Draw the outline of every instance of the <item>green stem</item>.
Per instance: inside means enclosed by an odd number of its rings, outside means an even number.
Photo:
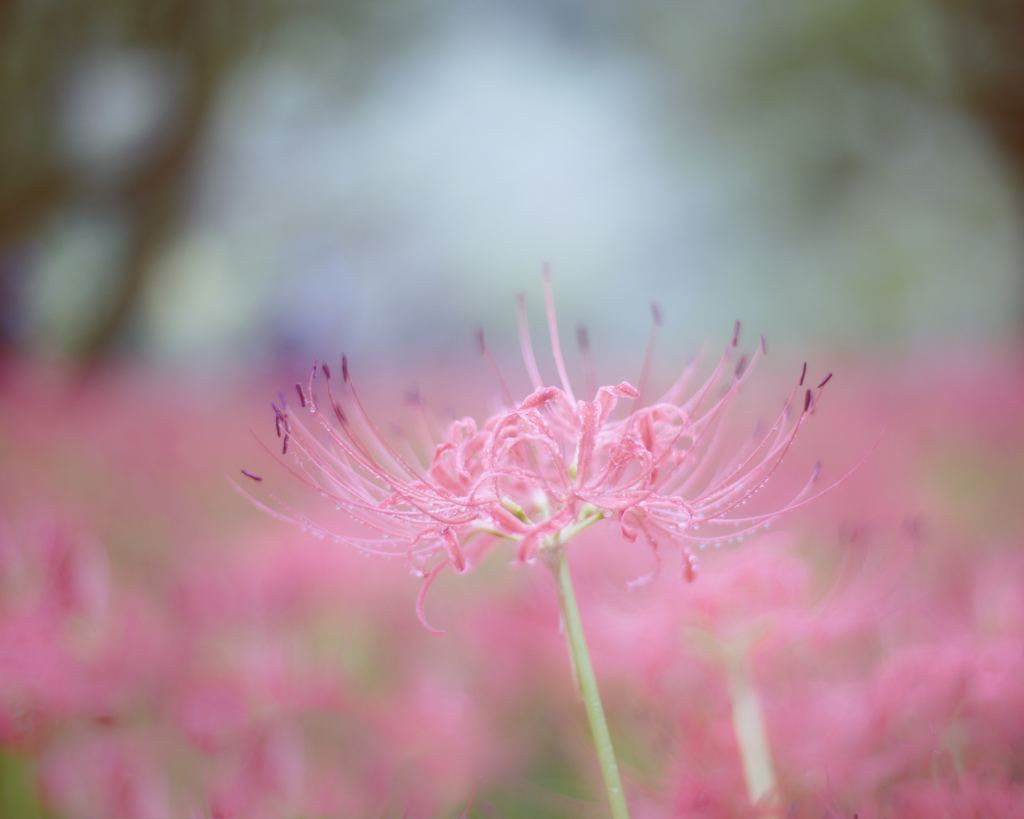
[[[567,563],[564,542],[546,547],[541,550],[547,564],[555,577],[561,611],[580,691],[584,701],[606,788],[613,819],[629,819],[628,813],[611,739],[602,707]]]

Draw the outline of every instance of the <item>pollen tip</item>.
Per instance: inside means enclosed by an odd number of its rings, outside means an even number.
[[[807,362],[803,362],[803,367],[798,386],[803,386],[806,375],[807,369]]]
[[[812,482],[817,481],[821,471],[822,465],[821,461],[817,461],[813,472],[811,480]]]
[[[652,316],[655,326],[659,327],[662,326],[662,315],[660,305],[655,301],[651,301],[650,306]]]
[[[761,337],[761,350],[763,354],[767,354],[767,344],[765,335],[762,332]]]
[[[340,423],[345,424],[347,423],[347,419],[339,403],[335,402],[333,406],[334,411]]]
[[[348,368],[347,355],[343,355],[341,360],[342,370],[342,374],[343,382],[348,383],[349,379],[349,372]]]
[[[295,386],[300,400],[301,407],[305,409],[306,403],[304,394],[301,385],[297,382]]]
[[[477,327],[475,331],[475,338],[479,354],[484,355],[486,350],[484,338],[484,332],[482,327]]]
[[[325,377],[329,380],[331,376],[330,371],[328,364],[325,361],[321,366]]]
[[[805,395],[804,410],[802,411],[807,412],[810,407],[811,403],[811,393],[810,389],[807,389]]]
[[[734,372],[734,376],[737,380],[742,376],[746,366],[747,362],[747,356],[745,355],[741,355]]]
[[[731,342],[731,346],[735,347],[738,345],[741,328],[741,322],[737,320],[734,326],[734,331]]]
[[[578,345],[581,353],[587,353],[590,349],[590,343],[588,329],[584,324],[578,324],[576,330]]]
[[[317,371],[319,363],[319,359],[314,359],[312,370],[311,378],[314,379],[316,378]]]
[[[249,470],[241,469],[242,474],[257,482],[262,482],[263,478],[260,476],[248,471]]]
[[[820,389],[831,379],[833,374],[830,372],[819,384],[817,388]]]

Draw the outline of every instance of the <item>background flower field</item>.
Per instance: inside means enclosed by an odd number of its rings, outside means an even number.
[[[460,815],[473,798],[472,816],[601,816],[599,775],[568,671],[550,576],[536,567],[514,566],[512,550],[498,546],[473,575],[441,575],[426,604],[444,637],[428,634],[414,616],[418,582],[400,566],[315,539],[252,509],[225,479],[261,452],[248,427],[270,440],[275,380],[241,375],[218,383],[117,368],[90,375],[8,361],[3,371],[1,495],[3,499],[0,716],[5,812],[83,815]],[[869,462],[833,493],[762,536],[702,553],[699,579],[688,585],[670,556],[661,579],[631,592],[625,583],[649,570],[649,551],[622,541],[613,522],[594,526],[570,548],[585,623],[631,803],[638,816],[751,815],[732,715],[730,676],[741,667],[761,703],[782,805],[793,816],[1018,815],[1020,810],[1024,601],[1020,492],[1024,458],[1019,361],[993,356],[935,367],[847,365],[787,467],[797,483],[818,457],[833,480],[886,429]],[[363,391],[400,409],[405,386],[379,377]],[[763,375],[748,405],[768,394]],[[456,401],[478,401],[465,389]]]

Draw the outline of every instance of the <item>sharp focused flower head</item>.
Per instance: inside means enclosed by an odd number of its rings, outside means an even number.
[[[560,347],[550,280],[545,272],[544,289],[551,343],[561,385],[545,385],[539,374],[527,328],[524,299],[519,300],[519,329],[524,361],[534,390],[521,401],[514,400],[499,373],[506,406],[479,426],[471,417],[453,421],[428,464],[422,464],[409,447],[388,440],[365,412],[344,356],[340,380],[332,379],[329,365],[314,365],[307,387],[295,385],[299,408],[273,404],[283,455],[291,449],[298,464],[288,471],[332,501],[339,510],[369,528],[366,538],[335,533],[270,494],[286,511],[274,514],[369,553],[404,557],[413,572],[426,578],[416,608],[425,625],[422,600],[432,580],[447,566],[463,573],[481,553],[477,546],[497,537],[516,541],[518,561],[532,562],[545,548],[557,546],[591,524],[608,517],[618,521],[623,538],[631,542],[642,536],[656,557],[652,572],[631,585],[646,583],[660,571],[659,544],[666,539],[682,546],[685,577],[694,579],[697,560],[689,548],[744,536],[808,500],[818,469],[795,498],[766,514],[745,514],[740,508],[768,481],[787,452],[830,376],[813,391],[803,387],[807,366],[774,425],[737,448],[730,447],[722,420],[726,409],[765,351],[764,338],[752,355],[735,358],[739,340],[739,322],[718,366],[703,383],[695,383],[699,363],[693,361],[669,390],[657,400],[642,406],[653,342],[661,316],[655,306],[651,341],[637,388],[627,382],[595,388],[585,327],[578,333],[587,368],[587,400],[577,399],[569,382]],[[481,334],[477,335],[481,351],[494,364]]]

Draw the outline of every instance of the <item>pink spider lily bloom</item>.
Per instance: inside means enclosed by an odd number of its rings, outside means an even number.
[[[772,427],[730,452],[723,422],[726,409],[765,351],[764,337],[752,356],[733,361],[739,341],[739,322],[719,364],[703,384],[692,387],[699,364],[693,361],[664,396],[647,406],[640,406],[660,316],[655,307],[651,339],[638,388],[626,382],[588,390],[593,399],[578,401],[569,382],[560,347],[550,278],[545,274],[544,289],[551,344],[561,386],[546,386],[540,377],[527,328],[524,302],[520,298],[518,314],[522,353],[534,390],[521,401],[514,402],[499,372],[506,407],[480,425],[471,417],[454,421],[427,466],[420,463],[410,447],[388,441],[364,410],[344,356],[340,385],[326,364],[314,366],[306,389],[295,385],[300,408],[311,413],[316,424],[308,424],[294,407],[273,405],[283,456],[292,448],[297,464],[288,471],[375,534],[368,537],[335,534],[269,493],[286,511],[282,514],[258,505],[275,515],[372,554],[405,557],[412,572],[426,578],[417,600],[417,614],[430,631],[422,607],[428,587],[445,566],[464,573],[480,555],[474,541],[481,536],[514,540],[518,561],[533,562],[544,548],[564,543],[580,531],[605,518],[616,518],[627,542],[642,535],[656,558],[651,573],[630,585],[646,583],[660,572],[659,544],[664,538],[682,546],[685,577],[694,579],[697,561],[689,547],[744,536],[809,500],[817,469],[802,490],[782,507],[763,514],[744,514],[739,510],[772,476],[817,402],[830,374],[813,390],[803,388],[807,367]],[[595,382],[584,329],[579,335],[590,386]],[[614,417],[619,401],[632,401],[633,409],[624,417]],[[495,363],[480,334],[481,353]],[[260,484],[262,477],[243,471]]]

